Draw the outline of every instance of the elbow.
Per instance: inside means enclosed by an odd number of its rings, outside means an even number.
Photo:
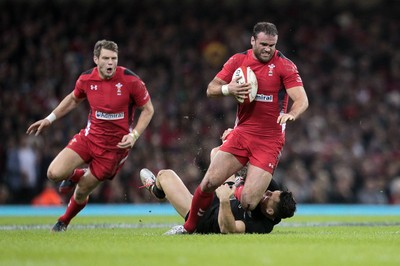
[[[213,148],[210,153],[210,159],[211,161],[219,150],[219,146],[214,148]]]
[[[209,98],[213,96],[212,95],[210,88],[208,87],[206,92],[206,96]]]
[[[217,86],[212,82],[207,86],[206,95],[209,98],[218,96],[217,95],[215,90],[217,89],[215,87]]]
[[[220,230],[221,234],[230,234],[235,233],[235,232],[231,230],[227,230],[229,229],[225,227],[221,227]]]
[[[307,97],[304,104],[304,110],[307,110],[309,106],[309,102]]]
[[[229,233],[225,230],[224,230],[221,228],[220,230],[221,234],[227,234]]]
[[[309,105],[308,101],[305,101],[303,105],[303,107],[300,113],[299,114],[299,115],[303,113],[308,109]]]
[[[304,111],[308,109],[309,105],[309,100],[307,94],[304,93],[303,98],[302,96],[303,108]]]
[[[153,107],[149,110],[149,114],[152,118],[154,114],[154,108]]]
[[[148,105],[143,111],[146,112],[149,117],[152,118],[154,114],[154,108],[152,104]]]
[[[227,226],[221,225],[220,226],[220,230],[221,234],[231,234],[236,233],[236,231],[234,227]]]

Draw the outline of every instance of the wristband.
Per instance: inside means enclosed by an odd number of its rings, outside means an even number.
[[[47,119],[50,123],[50,124],[54,122],[57,118],[55,114],[54,113],[53,111],[52,113],[48,115],[45,119]]]
[[[131,133],[128,134],[131,135],[134,140],[137,140],[140,136],[140,135],[137,130],[134,129]]]
[[[225,96],[229,95],[229,93],[228,84],[224,84],[226,85],[222,85],[221,90],[222,94]]]

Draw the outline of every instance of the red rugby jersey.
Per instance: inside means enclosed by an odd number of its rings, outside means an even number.
[[[144,82],[138,76],[128,69],[118,66],[115,75],[110,79],[101,79],[99,75],[96,67],[81,74],[76,83],[74,91],[74,95],[78,98],[87,98],[90,108],[87,125],[83,133],[93,142],[101,147],[109,149],[118,149],[116,146],[121,140],[123,136],[129,133],[134,128],[134,114],[136,107],[142,106],[148,102],[150,97]]]
[[[274,55],[269,62],[263,63],[254,58],[252,48],[247,51],[233,55],[224,65],[222,70],[215,76],[230,84],[234,71],[241,66],[249,66],[254,72],[257,78],[258,84],[258,90],[256,98],[251,104],[238,104],[236,119],[236,126],[238,131],[244,131],[257,136],[271,137],[272,136],[284,136],[285,125],[281,126],[276,122],[278,117],[281,112],[287,112],[288,98],[286,90],[296,86],[303,86],[302,81],[297,69],[296,65],[276,49]]]

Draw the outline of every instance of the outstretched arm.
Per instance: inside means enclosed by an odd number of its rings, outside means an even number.
[[[84,100],[84,98],[80,99],[76,98],[73,92],[72,92],[64,98],[61,102],[53,111],[50,115],[45,118],[34,123],[28,128],[26,133],[29,134],[35,133],[36,136],[40,134],[44,129],[51,125],[52,122],[62,117],[68,113],[72,110],[76,108],[78,104]]]

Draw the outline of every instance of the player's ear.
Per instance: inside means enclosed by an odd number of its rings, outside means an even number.
[[[273,216],[274,214],[274,209],[272,208],[267,207],[266,212],[268,215]]]
[[[255,39],[253,35],[251,38],[251,45],[253,46],[255,43]]]
[[[94,56],[93,59],[94,62],[97,66],[98,62],[98,57]]]

